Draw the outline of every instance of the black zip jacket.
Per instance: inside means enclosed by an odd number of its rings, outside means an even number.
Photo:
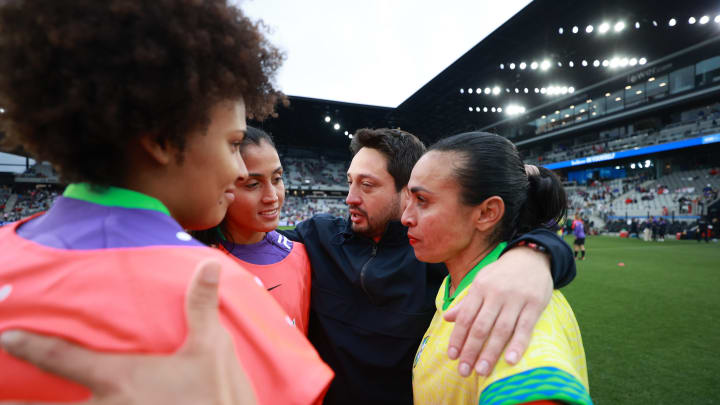
[[[280,232],[290,239],[305,244],[312,267],[311,305],[308,337],[326,363],[334,370],[336,375],[325,398],[325,404],[412,404],[411,367],[418,345],[435,312],[434,299],[447,273],[444,264],[427,264],[417,260],[407,238],[407,228],[397,221],[390,222],[379,243],[352,231],[349,220],[322,214],[302,222],[293,230]],[[572,281],[576,271],[571,248],[561,239],[546,229],[537,229],[514,240],[524,240],[545,246],[552,256],[551,267],[555,288],[563,287]]]

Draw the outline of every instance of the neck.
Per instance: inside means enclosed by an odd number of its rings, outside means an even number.
[[[227,220],[221,224],[221,229],[227,239],[236,244],[248,245],[258,243],[266,236],[266,232],[261,232],[242,228],[234,224],[232,221]]]
[[[456,256],[446,261],[445,264],[448,270],[450,277],[450,287],[449,294],[452,295],[465,276],[486,256],[497,246],[497,242],[496,244],[486,244],[473,247],[472,245]]]

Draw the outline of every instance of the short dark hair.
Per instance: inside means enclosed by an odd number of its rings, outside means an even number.
[[[283,58],[282,54],[267,42],[260,25],[249,20],[241,11],[226,0],[166,0],[160,1],[98,0],[4,0],[0,5],[0,104],[6,111],[0,118],[6,130],[6,141],[9,147],[21,146],[38,159],[52,162],[66,181],[86,181],[99,185],[111,185],[122,181],[127,168],[124,164],[129,140],[143,134],[150,134],[183,150],[188,133],[208,127],[210,109],[219,102],[243,99],[249,116],[260,119],[272,114],[277,100],[284,97],[273,87],[273,78]]]
[[[264,141],[274,148],[276,148],[275,144],[271,135],[268,133],[258,128],[250,126],[248,126],[240,148],[242,153],[243,148],[248,145],[260,146],[261,142]]]
[[[353,156],[363,147],[374,149],[382,153],[387,159],[387,170],[394,180],[396,191],[400,191],[403,187],[407,186],[413,167],[424,153],[426,149],[423,143],[414,135],[408,132],[397,129],[382,128],[376,129],[365,128],[356,131],[350,145],[350,149]]]
[[[494,134],[482,132],[469,132],[442,139],[428,149],[430,151],[453,152],[458,154],[458,159],[454,160],[453,173],[461,188],[461,199],[464,204],[474,206],[493,196],[501,197],[505,205],[505,213],[491,239],[491,243],[510,240],[514,235],[524,233],[536,228],[543,227],[549,228],[553,223],[559,223],[566,216],[567,206],[567,197],[560,180],[549,170],[543,167],[538,167],[539,173],[528,175],[515,145],[504,137]]]

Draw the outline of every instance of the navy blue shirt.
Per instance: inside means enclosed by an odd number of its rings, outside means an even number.
[[[378,242],[352,231],[349,220],[322,214],[300,223],[293,231],[280,231],[289,238],[305,244],[312,267],[311,305],[308,337],[323,358],[336,373],[323,404],[412,404],[412,361],[420,341],[435,312],[434,299],[447,272],[445,264],[429,264],[418,261],[407,238],[407,228],[397,221],[390,222],[383,236]],[[513,241],[525,240],[544,245],[552,256],[552,273],[556,289],[567,284],[575,277],[575,265],[570,247],[556,235],[548,230],[537,229]]]

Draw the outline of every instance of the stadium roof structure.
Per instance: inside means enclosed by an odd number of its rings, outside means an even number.
[[[390,118],[428,141],[467,130],[488,130],[532,117],[527,115],[533,109],[560,103],[581,95],[586,88],[621,78],[627,78],[673,56],[712,42],[715,51],[720,40],[720,4],[712,1],[681,2],[669,0],[647,1],[607,0],[600,2],[579,2],[571,0],[535,0],[407,99],[391,113]]]

